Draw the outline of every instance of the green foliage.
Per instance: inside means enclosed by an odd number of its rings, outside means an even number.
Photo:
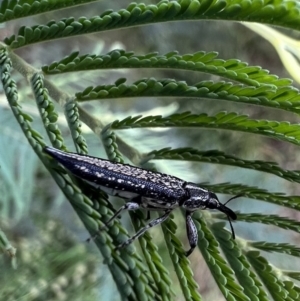
[[[220,229],[219,224],[216,223],[212,228],[214,234],[218,240],[223,251],[230,265],[234,271],[237,278],[244,289],[246,294],[250,300],[269,300],[268,296],[264,290],[263,285],[261,281],[257,276],[251,269],[251,265],[239,247],[224,230],[225,229]]]
[[[123,28],[161,22],[187,20],[221,19],[226,20],[237,21],[241,20],[276,25],[280,25],[284,24],[286,27],[299,30],[299,23],[298,21],[300,16],[299,5],[298,1],[273,1],[272,5],[266,1],[266,3],[255,1],[245,1],[229,0],[216,2],[212,0],[205,1],[191,0],[180,0],[176,1],[162,0],[156,5],[146,5],[142,3],[132,3],[126,9],[122,9],[118,11],[108,10],[97,16],[91,18],[81,17],[77,20],[73,17],[65,18],[57,22],[52,20],[46,24],[38,25],[30,27],[25,26],[20,28],[17,36],[12,36],[4,41],[12,48],[17,48],[34,43],[71,36]],[[19,17],[20,6],[15,17]],[[4,4],[3,11],[6,11]],[[79,3],[84,1],[78,1]]]
[[[95,0],[63,0],[65,1],[57,0],[42,1],[40,0],[22,0],[18,1],[12,0],[3,0],[0,4],[0,23],[7,21],[19,18],[33,15],[60,9],[86,3],[95,2]]]
[[[204,113],[197,115],[190,112],[185,112],[183,113],[176,114],[166,117],[158,116],[140,117],[142,116],[128,117],[122,121],[116,120],[110,125],[114,129],[118,129],[158,127],[181,127],[196,128],[198,127],[224,129],[264,135],[281,140],[290,142],[299,145],[300,143],[300,128],[299,124],[291,124],[288,122],[283,122],[263,120],[256,120],[250,119],[245,115],[240,115],[234,112],[229,113],[225,112],[221,112],[214,116],[209,116]]]
[[[295,290],[293,283],[290,281],[284,281],[280,280],[276,274],[276,270],[269,264],[267,260],[263,257],[256,251],[250,251],[247,253],[247,257],[250,262],[252,266],[259,275],[274,300],[297,300],[299,297],[297,290]]]
[[[275,108],[279,108],[297,113],[300,113],[299,109],[300,97],[299,92],[292,87],[287,86],[277,88],[276,86],[262,85],[258,87],[252,87],[227,83],[222,81],[215,83],[211,81],[206,81],[190,86],[185,82],[178,82],[171,79],[157,80],[153,78],[140,80],[130,85],[126,85],[123,80],[118,80],[118,84],[93,87],[88,87],[82,92],[76,94],[77,100],[84,101],[98,99],[133,97],[138,97],[142,96],[147,97],[155,96],[168,97],[184,97],[210,99],[222,99],[230,101],[252,104],[268,106]],[[240,74],[238,76],[240,81],[242,81]],[[290,82],[286,80],[276,82]],[[229,79],[233,77],[228,76]]]
[[[91,0],[56,1],[44,0],[4,0],[0,5],[0,23],[48,12],[37,26],[19,26],[17,35],[11,35],[0,42],[0,73],[3,90],[10,108],[25,137],[91,235],[96,235],[94,241],[103,261],[96,262],[99,269],[106,267],[122,300],[203,300],[204,293],[194,266],[197,261],[191,256],[192,265],[184,255],[185,243],[182,238],[181,215],[174,215],[162,225],[163,240],[158,247],[150,232],[139,238],[139,248],[134,244],[117,251],[116,247],[130,236],[119,220],[115,220],[106,231],[97,232],[113,214],[114,207],[105,193],[95,189],[81,179],[74,177],[43,153],[43,147],[49,143],[56,148],[69,151],[68,134],[78,153],[85,154],[95,151],[91,144],[101,141],[102,149],[110,160],[123,163],[128,159],[131,163],[158,170],[160,161],[168,160],[238,167],[235,172],[240,183],[198,184],[216,193],[239,195],[266,203],[300,211],[300,196],[265,188],[255,187],[242,176],[252,171],[261,172],[277,180],[285,180],[299,184],[300,172],[276,162],[276,143],[298,147],[300,143],[300,126],[297,118],[300,111],[300,93],[289,78],[281,78],[258,66],[252,66],[237,59],[221,59],[216,52],[197,49],[194,53],[169,52],[163,55],[156,52],[137,55],[135,49],[115,49],[101,53],[83,55],[73,50],[65,57],[55,54],[55,61],[37,69],[23,60],[20,48],[47,41],[62,44],[64,38],[133,27],[154,23],[187,21],[215,20],[259,22],[299,30],[300,5],[298,1],[243,1],[229,0],[215,1],[181,0],[173,1],[163,0],[155,4],[133,3],[119,10],[101,8],[95,17],[71,17],[67,12],[61,20],[50,20],[48,14],[78,5],[92,7]],[[194,212],[193,217],[198,231],[199,239],[195,254],[200,252],[215,281],[213,291],[217,291],[227,300],[299,300],[300,287],[293,279],[300,280],[298,270],[285,270],[276,262],[272,262],[259,251],[271,252],[276,255],[300,257],[299,248],[290,242],[278,242],[277,238],[265,236],[265,241],[250,240],[241,232],[235,241],[225,228],[224,213]],[[53,271],[44,275],[45,279],[54,279],[59,273],[69,279],[77,270],[73,268],[84,256],[89,272],[95,273],[95,265],[90,263],[89,255],[70,243],[68,252],[50,243],[56,239],[49,229],[44,232],[51,237],[42,242],[45,249],[49,248],[60,255],[53,259]],[[22,218],[23,207],[18,207],[26,191],[31,191],[34,184],[35,166],[33,160],[27,160],[23,176],[29,176],[19,188],[20,193],[9,194],[17,208],[8,205],[8,193],[1,193],[1,213],[12,225]],[[300,224],[295,217],[281,217],[251,204],[251,213],[239,212],[235,227],[241,222],[270,225],[299,233]],[[133,129],[146,130],[161,129],[165,131],[175,129],[164,141],[164,147],[142,151],[147,135],[133,144],[122,133],[134,133]],[[146,97],[151,97],[154,109],[159,108],[159,99],[174,101],[181,98],[187,101],[169,115],[161,112],[139,114],[139,109],[125,103],[125,97],[141,105]],[[18,284],[11,273],[0,293],[10,298],[32,300],[31,283],[35,281],[33,272],[15,296],[13,290]],[[248,138],[239,143],[240,148],[255,151],[261,159],[243,159],[240,151],[233,155],[229,144],[235,144],[236,136],[247,132]],[[13,268],[21,245],[8,240],[4,232],[0,231],[1,250],[13,259]],[[104,282],[81,279],[81,286],[65,292],[68,299],[81,298],[80,291],[88,291],[90,285],[98,284],[103,290]],[[13,187],[14,183],[12,170],[17,164],[6,165],[5,156],[0,152],[1,175]],[[267,138],[272,138],[272,162],[263,156],[262,147],[253,147],[251,137],[262,136],[260,144],[271,145]],[[98,81],[96,73],[107,74],[110,69],[127,70],[117,80],[106,77],[107,84]],[[147,223],[143,212],[129,213],[135,232]],[[33,94],[40,117],[35,118],[21,106]],[[32,253],[30,269],[37,270],[44,252]],[[166,78],[140,76],[145,68],[150,72],[169,72]],[[39,290],[39,300],[46,300],[51,295],[52,300],[59,300],[59,296],[52,296],[47,287]],[[31,85],[32,94],[24,92],[24,85],[13,71],[18,71]],[[52,79],[64,75],[64,82],[71,83],[72,89],[63,89]],[[220,138],[220,149],[226,144],[227,150],[211,149],[212,136]],[[249,109],[246,114],[234,112],[233,105],[244,108],[261,108],[263,113]],[[91,83],[79,74],[74,81],[72,75],[83,72],[97,78]],[[174,71],[184,72],[185,80],[170,78]],[[59,107],[63,109],[67,125],[62,127],[59,118],[62,114]],[[127,72],[138,69],[137,79],[132,80]],[[220,100],[229,106],[226,111],[219,106]],[[201,178],[211,171],[204,167],[201,171]],[[91,139],[83,123],[95,134]],[[90,290],[89,295],[90,301],[97,298]],[[205,135],[208,129],[215,129],[214,134]],[[214,112],[206,112],[205,102]],[[199,80],[187,75],[204,76]],[[177,147],[183,143],[194,147]],[[216,136],[225,130],[230,133]],[[188,31],[184,35],[192,39]],[[184,112],[188,106],[192,112]],[[14,215],[8,213],[13,207]],[[32,198],[30,193],[24,200]],[[40,127],[35,123],[40,120]]]
[[[207,151],[202,152],[192,148],[181,148],[177,149],[165,148],[164,149],[153,151],[148,154],[147,155],[144,160],[156,160],[160,159],[167,160],[185,160],[197,162],[204,162],[236,166],[246,168],[267,172],[278,176],[289,181],[293,181],[297,182],[300,180],[300,176],[299,171],[295,170],[285,170],[279,167],[276,162],[270,162],[255,160],[252,161],[248,160],[244,160],[231,155],[226,154],[217,150],[213,150]]]
[[[40,222],[40,228],[35,237],[29,238],[23,238],[14,244],[18,254],[9,253],[7,257],[13,255],[17,258],[18,266],[16,270],[10,270],[7,265],[0,276],[0,280],[2,284],[1,293],[2,299],[9,300],[15,300],[19,299],[30,300],[44,300],[48,299],[57,300],[63,296],[67,296],[77,300],[78,296],[82,291],[86,291],[85,300],[96,300],[97,292],[92,288],[104,282],[104,274],[98,272],[94,264],[96,260],[95,255],[90,253],[84,245],[78,245],[75,238],[71,236],[71,233],[67,233],[59,222],[55,220],[48,220],[47,223]],[[51,268],[43,271],[38,279],[37,274],[41,267],[49,263],[51,264]],[[16,273],[21,269],[27,269],[26,277],[16,277]],[[51,278],[51,282],[46,281]],[[54,239],[57,243],[53,244]]]
[[[185,70],[203,72],[220,76],[239,82],[256,87],[263,85],[268,81],[268,89],[271,90],[281,86],[288,87],[291,83],[290,79],[280,79],[275,75],[269,74],[269,71],[263,69],[257,66],[248,66],[248,64],[235,59],[226,60],[218,59],[218,54],[215,52],[208,52],[200,51],[193,54],[181,55],[176,51],[171,52],[164,55],[160,55],[156,52],[145,55],[136,55],[132,52],[126,52],[123,50],[114,50],[104,55],[87,55],[79,56],[79,52],[75,52],[63,59],[48,66],[44,66],[42,69],[45,74],[56,74],[70,72],[87,70],[119,68],[165,68],[178,70]],[[151,85],[159,85],[153,77]],[[183,81],[182,84],[183,88],[189,88]],[[220,88],[225,89],[224,85],[219,85]],[[124,83],[119,81],[118,86]]]

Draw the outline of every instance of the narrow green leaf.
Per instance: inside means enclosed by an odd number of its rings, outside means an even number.
[[[264,201],[278,205],[298,210],[300,210],[300,196],[294,195],[296,196],[288,196],[283,193],[273,192],[268,192],[267,190],[249,186],[241,184],[237,184],[223,183],[215,185],[210,185],[206,183],[199,183],[199,187],[204,187],[211,191],[213,191],[216,193],[223,193],[227,194],[236,195],[241,194],[242,196]]]
[[[186,112],[179,114],[175,114],[167,117],[157,116],[153,116],[145,118],[141,118],[137,119],[137,117],[126,118],[126,127],[123,121],[115,121],[112,125],[112,129],[140,128],[172,127],[201,128],[207,128],[224,129],[264,135],[275,139],[289,142],[300,146],[300,124],[291,124],[288,122],[282,122],[263,120],[255,120],[247,118],[245,115],[239,115],[236,113],[226,113],[213,116],[209,116],[206,114],[201,114],[197,115]],[[229,122],[222,122],[222,117],[229,117]]]
[[[153,151],[146,155],[142,162],[150,160],[180,160],[198,162],[214,163],[241,167],[270,173],[276,175],[289,181],[296,182],[300,183],[300,171],[296,170],[285,170],[279,167],[276,162],[269,162],[257,160],[244,160],[217,150],[199,151],[195,149],[191,148],[179,148],[177,149],[166,148],[154,151]],[[228,114],[223,117],[219,117],[219,121],[225,122],[232,118],[227,118]]]
[[[280,301],[284,300],[291,301],[298,300],[290,297],[292,296],[298,296],[298,293],[291,287],[287,288],[282,280],[279,279],[276,273],[272,267],[265,258],[260,255],[258,251],[250,251],[246,253],[248,259],[268,290],[270,294],[275,301]]]
[[[275,252],[287,254],[298,257],[300,257],[300,248],[296,246],[286,243],[274,243],[262,241],[260,242],[248,242],[247,244],[251,247],[262,250],[263,251],[271,252]]]
[[[232,239],[232,235],[227,231],[223,229],[225,223],[215,223],[212,225],[212,229],[215,236],[220,244],[220,246],[233,270],[234,270],[236,277],[241,285],[244,289],[244,293],[248,296],[251,301],[269,301],[269,296],[265,291],[263,285],[255,273],[251,269],[251,265],[238,246],[235,240]]]
[[[93,70],[113,68],[164,68],[181,69],[218,75],[248,85],[258,87],[261,85],[265,85],[281,87],[282,86],[286,87],[291,85],[291,79],[278,79],[277,75],[269,74],[269,71],[257,66],[249,66],[245,63],[235,59],[226,60],[218,59],[216,52],[205,52],[201,51],[193,54],[179,55],[176,51],[162,55],[155,53],[151,53],[144,55],[136,55],[132,52],[126,52],[123,50],[114,50],[104,55],[88,55],[78,56],[78,52],[73,53],[69,56],[60,61],[55,62],[48,66],[43,66],[42,71],[47,74],[55,74],[72,71]],[[109,61],[104,63],[104,57],[111,57]],[[86,61],[87,57],[90,60]]]
[[[234,273],[223,258],[220,253],[219,246],[218,242],[210,231],[205,222],[203,218],[200,217],[200,214],[196,213],[193,216],[193,220],[195,221],[198,232],[199,237],[198,242],[198,246],[219,288],[227,300],[245,300],[249,301],[250,299],[244,294],[243,289],[236,281],[235,278]]]

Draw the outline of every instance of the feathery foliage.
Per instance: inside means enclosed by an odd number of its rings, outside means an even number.
[[[69,151],[70,140],[79,154],[95,153],[98,157],[105,152],[108,159],[122,163],[129,160],[132,164],[163,171],[169,166],[172,174],[180,173],[170,166],[170,160],[194,164],[188,168],[190,175],[199,177],[199,168],[195,164],[201,165],[200,178],[208,177],[207,182],[198,184],[216,193],[242,196],[249,199],[246,213],[246,206],[239,208],[235,229],[242,220],[247,227],[267,225],[299,233],[300,224],[290,211],[284,211],[285,217],[270,212],[275,204],[278,211],[284,207],[300,212],[300,198],[296,190],[290,193],[288,183],[300,184],[300,170],[296,167],[299,160],[294,154],[300,145],[300,129],[298,117],[300,110],[300,92],[290,78],[280,77],[259,66],[250,65],[239,58],[224,59],[215,51],[204,50],[197,44],[198,49],[190,49],[187,42],[184,54],[170,49],[164,54],[159,54],[165,41],[157,40],[155,46],[157,51],[137,50],[133,42],[130,49],[120,46],[92,53],[98,46],[85,55],[69,46],[69,39],[76,37],[76,45],[81,48],[88,33],[114,34],[122,29],[127,31],[129,41],[137,34],[135,30],[172,22],[175,26],[186,21],[241,21],[280,26],[286,29],[300,30],[300,3],[295,0],[254,1],[221,0],[161,0],[154,4],[135,2],[121,9],[109,1],[81,0],[56,1],[46,0],[3,0],[0,5],[0,24],[7,25],[17,21],[15,33],[8,32],[8,36],[0,41],[0,71],[3,90],[9,107],[28,142],[80,219],[91,236],[97,234],[94,240],[102,260],[96,263],[100,269],[105,266],[111,277],[109,288],[116,300],[116,290],[121,300],[202,300],[206,297],[216,301],[221,294],[226,300],[299,300],[300,288],[298,282],[300,273],[295,264],[291,265],[294,270],[289,270],[288,254],[299,260],[300,254],[295,237],[285,230],[285,241],[281,243],[279,234],[253,233],[250,240],[247,232],[239,231],[235,241],[225,228],[224,213],[195,212],[193,216],[199,237],[198,246],[190,259],[185,257],[185,231],[181,229],[182,215],[178,209],[161,227],[162,232],[148,232],[139,239],[139,247],[134,243],[119,251],[115,248],[130,236],[118,218],[104,231],[98,231],[113,214],[115,207],[106,193],[92,187],[82,179],[76,178],[43,153],[43,147],[49,144],[64,151]],[[13,240],[6,239],[11,235],[0,231],[1,249],[13,259],[13,267],[19,254],[15,252]],[[42,51],[52,60],[31,58],[31,64],[24,49],[37,49],[42,42],[48,42]],[[147,224],[144,213],[139,211],[129,213],[133,227],[136,231]],[[28,98],[33,99],[40,116],[35,118],[31,110],[29,114],[23,106]],[[166,101],[178,105],[171,114],[165,114],[160,108]],[[239,167],[225,183],[220,174],[229,167]],[[22,21],[17,19],[26,17],[36,18],[38,25],[22,25]],[[31,181],[22,182],[29,186],[40,179],[34,179],[34,165],[28,174]],[[65,56],[55,48],[51,52],[50,43],[64,46]],[[204,261],[200,270],[209,269],[204,276],[199,276],[200,253]],[[184,35],[187,40],[202,39],[185,30]],[[139,130],[144,135],[136,139],[137,143],[131,143],[128,136],[134,137]],[[15,214],[10,217],[20,220],[21,208],[15,208]],[[152,134],[151,150],[142,148]],[[9,216],[7,204],[0,209],[1,215]],[[76,18],[78,5],[87,15]],[[268,254],[284,257],[285,261],[280,262],[272,257],[268,258]],[[159,133],[168,133],[159,146]],[[235,155],[231,155],[235,142],[240,147]],[[20,203],[20,195],[12,194],[16,204]],[[3,171],[11,182],[13,172]],[[146,30],[141,32],[149,41],[151,35]],[[110,75],[111,69],[118,73],[117,80]],[[273,184],[271,188],[264,185],[270,177]],[[26,300],[30,300],[32,292],[25,290]],[[262,173],[256,181],[251,172]],[[150,97],[151,113],[145,101]],[[99,287],[102,291],[108,283],[104,281]],[[96,16],[88,17],[89,11],[96,12]],[[52,21],[51,13],[60,13]],[[0,151],[0,165],[5,156]],[[208,285],[210,273],[214,282]],[[24,84],[15,70],[26,80]],[[207,297],[204,292],[213,286]],[[94,295],[88,300],[97,300]],[[66,120],[61,122],[62,114]]]

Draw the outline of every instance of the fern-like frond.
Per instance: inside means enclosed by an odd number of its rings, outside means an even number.
[[[115,131],[138,128],[195,128],[228,130],[261,135],[300,146],[300,124],[263,119],[257,120],[232,112],[221,112],[213,116],[205,114],[180,113],[165,117],[147,114],[116,120],[106,125],[102,115],[87,111],[84,102],[96,99],[115,99],[143,97],[161,97],[209,100],[223,100],[278,109],[300,114],[300,90],[291,86],[291,80],[278,77],[259,67],[251,66],[236,59],[219,59],[216,52],[199,51],[182,55],[175,51],[161,55],[156,52],[140,55],[122,50],[114,50],[102,55],[81,55],[75,52],[41,69],[45,76],[73,72],[123,68],[131,69],[144,68],[199,72],[223,77],[225,81],[204,81],[192,84],[172,79],[141,78],[132,84],[120,77],[115,83],[83,88],[82,92],[72,95],[60,89],[17,55],[14,50],[31,44],[64,38],[165,22],[212,20],[223,20],[256,22],[300,30],[300,2],[295,0],[162,0],[155,4],[131,3],[127,8],[116,11],[109,9],[93,17],[66,17],[60,20],[39,21],[46,24],[20,27],[17,34],[4,39],[6,44],[0,44],[0,68],[1,82],[10,107],[26,138],[74,209],[91,235],[95,235],[95,242],[123,300],[132,301],[170,301],[176,298],[169,272],[149,232],[139,238],[142,256],[135,249],[135,243],[120,250],[115,247],[130,237],[117,218],[111,223],[106,231],[99,231],[115,210],[104,192],[96,190],[83,180],[70,175],[62,166],[43,152],[43,147],[47,144],[41,134],[33,128],[32,119],[21,107],[16,83],[11,74],[12,65],[25,78],[31,80],[33,92],[43,125],[51,143],[56,148],[68,151],[61,130],[57,125],[58,117],[53,101],[63,106],[71,135],[78,153],[88,154],[88,146],[82,133],[80,120],[88,125],[102,141],[109,160],[124,163],[123,154],[134,164],[146,163],[150,160],[179,160],[223,164],[266,172],[300,184],[300,171],[281,168],[277,163],[257,160],[245,160],[214,150],[202,151],[191,148],[170,149],[165,148],[143,155],[138,144],[131,146],[116,135]],[[231,233],[225,229],[225,214],[199,211],[192,214],[199,237],[198,246],[225,300],[237,301],[300,300],[300,288],[287,277],[300,280],[300,272],[282,270],[271,264],[256,250],[300,256],[300,248],[291,244],[283,243],[248,241],[242,238],[232,239]],[[185,300],[202,300],[189,260],[184,256],[184,247],[178,235],[181,230],[172,215],[162,226],[165,243]],[[19,18],[93,2],[96,0],[3,0],[0,5],[0,23]],[[239,195],[295,209],[300,210],[300,196],[290,196],[244,185],[226,183],[215,185],[205,183],[199,185],[216,193]],[[238,220],[271,225],[300,233],[300,222],[289,218],[252,213],[248,214],[238,214]],[[147,225],[144,214],[139,212],[129,212],[135,231]],[[0,230],[0,241],[5,248],[9,246]],[[183,200],[179,199],[177,205],[184,207]],[[175,141],[179,136],[175,133]]]
[[[42,120],[45,125],[48,136],[51,142],[55,147],[66,151],[67,149],[63,142],[63,138],[61,132],[56,123],[58,118],[58,116],[54,108],[54,104],[50,99],[47,88],[45,89],[42,76],[38,74],[34,74],[31,80],[32,85],[34,94],[39,110]]]
[[[106,261],[116,283],[121,295],[129,300],[152,300],[156,297],[161,299],[148,283],[154,280],[147,274],[143,278],[139,276],[146,271],[137,253],[132,254],[132,246],[128,247],[119,257],[112,251],[116,246],[112,243],[128,236],[119,223],[115,222],[110,231],[99,233],[95,241],[98,247]],[[0,49],[0,74],[5,93],[13,112],[29,142],[37,154],[47,167],[54,163],[49,162],[42,152],[45,143],[39,133],[32,129],[31,124],[32,119],[22,111],[21,107],[18,100],[18,94],[15,83],[10,74],[11,66],[11,62],[5,49]],[[72,181],[68,175],[53,168],[48,169],[56,182],[70,202],[89,231],[93,233],[98,232],[99,221],[101,225],[101,214],[93,208],[93,201],[88,198]],[[33,85],[35,90],[35,94],[41,98],[36,103],[41,105],[45,111],[49,110],[49,119],[47,119],[47,114],[42,114],[42,118],[50,134],[51,140],[55,141],[55,135],[62,142],[60,132],[53,130],[55,127],[55,115],[53,115],[53,105],[46,95],[38,94],[39,87],[43,90],[42,78],[36,75],[33,79]],[[102,205],[106,214],[108,210],[105,199],[98,198],[102,201]],[[131,258],[127,262],[124,258]]]
[[[156,5],[151,4],[149,5],[134,3],[130,4],[126,9],[122,9],[117,12],[109,10],[98,16],[90,18],[82,17],[77,20],[72,17],[55,22],[51,21],[46,24],[29,27],[25,26],[19,29],[17,36],[13,35],[5,40],[6,44],[13,48],[17,48],[34,43],[84,34],[123,28],[154,23],[187,20],[224,20],[258,22],[268,24],[281,26],[284,20],[290,20],[283,24],[287,27],[299,30],[300,26],[299,21],[300,15],[299,2],[295,0],[283,1],[278,0],[271,3],[269,1],[259,2],[254,0],[241,2],[237,0],[216,1],[212,0],[203,1],[197,0],[180,0],[176,1],[162,0]]]
[[[18,0],[20,1],[12,0],[2,0],[2,3],[0,3],[0,23],[19,18],[30,16],[47,12],[64,8],[71,7],[77,5],[94,2],[97,0],[62,0],[64,1],[58,0]]]
[[[176,235],[176,229],[178,228],[172,217],[162,224],[164,236],[175,271],[178,278],[180,286],[182,290],[185,300],[193,300],[198,301],[202,300],[202,298],[198,291],[199,287],[193,276],[193,272],[191,268],[189,260],[186,257],[183,251],[183,247],[181,241]]]
[[[237,195],[239,194],[246,197],[264,201],[278,205],[298,210],[300,210],[300,197],[296,195],[294,196],[288,196],[283,193],[279,192],[268,192],[267,190],[241,184],[237,184],[225,183],[211,185],[206,183],[199,183],[199,186],[204,187],[211,191],[218,193],[222,193],[226,194]]]
[[[270,294],[275,301],[279,301],[286,300],[290,301],[297,300],[299,296],[298,292],[294,288],[294,284],[290,285],[284,281],[279,278],[273,268],[264,257],[262,257],[258,251],[250,251],[246,253],[247,257],[252,266],[259,275],[264,284],[268,290]]]
[[[239,221],[243,221],[251,223],[255,222],[264,224],[273,225],[283,229],[290,230],[294,231],[298,233],[300,232],[300,222],[297,221],[286,217],[281,217],[277,215],[268,215],[253,213],[249,214],[238,214],[238,219]],[[221,214],[215,214],[214,216],[220,219],[228,219]]]
[[[232,236],[228,231],[224,230],[224,222],[220,223],[214,223],[211,228],[220,245],[221,248],[225,255],[227,259],[229,264],[234,271],[237,279],[244,289],[244,293],[248,296],[250,300],[269,301],[269,297],[264,289],[263,285],[255,273],[251,269],[251,265],[245,256],[242,252],[235,240],[232,240]]]
[[[241,85],[237,85],[227,82],[219,81],[221,82],[205,81],[199,82],[192,86],[182,81],[177,81],[170,79],[157,80],[154,78],[146,78],[138,81],[130,85],[125,85],[125,79],[120,79],[116,85],[103,85],[95,87],[88,87],[82,92],[76,93],[76,96],[79,101],[86,101],[98,99],[116,98],[150,97],[182,97],[208,99],[220,99],[229,101],[245,103],[283,109],[283,110],[292,111],[296,113],[300,113],[300,95],[298,90],[293,87],[281,87],[277,89],[275,86],[265,85],[257,87],[252,87]]]
[[[16,83],[12,78],[10,72],[11,72],[12,64],[7,52],[6,48],[0,48],[0,70],[1,80],[4,90],[4,92],[8,100],[16,119],[21,125],[24,134],[33,148],[40,156],[42,152],[42,146],[45,146],[42,136],[37,132],[31,129],[30,123],[34,120],[29,114],[23,112],[20,105],[18,101],[18,92],[17,88]]]
[[[300,257],[300,248],[296,246],[292,245],[288,243],[274,243],[262,241],[260,242],[249,242],[248,240],[247,244],[250,248],[251,247],[265,251],[270,252],[275,252],[287,254],[297,257]]]
[[[235,276],[233,271],[228,265],[224,259],[221,255],[218,242],[208,227],[204,219],[200,217],[200,214],[194,214],[193,218],[198,231],[199,238],[198,239],[198,246],[213,276],[221,291],[227,300],[241,300],[248,301],[250,300],[245,294],[242,287],[235,280]]]
[[[227,165],[234,166],[266,172],[276,175],[289,181],[296,182],[300,183],[300,171],[295,170],[291,170],[291,171],[280,168],[276,162],[271,162],[256,160],[244,160],[217,150],[201,151],[191,148],[177,148],[179,149],[164,148],[164,149],[152,151],[146,155],[143,161],[154,160],[180,160],[198,162],[202,162]]]
[[[191,54],[180,55],[175,51],[162,55],[155,52],[144,55],[136,55],[132,52],[128,52],[118,49],[102,55],[85,55],[79,56],[79,52],[75,52],[61,60],[53,63],[47,66],[42,66],[42,71],[46,74],[58,74],[62,73],[104,69],[131,68],[155,68],[185,70],[208,73],[216,75],[248,85],[258,87],[261,85],[267,85],[279,87],[283,86],[285,87],[291,85],[291,79],[281,79],[277,76],[269,73],[269,71],[257,66],[250,66],[246,63],[236,59],[225,60],[217,58],[217,53],[201,51]]]
[[[140,117],[142,116],[129,117],[120,121],[115,121],[110,125],[114,129],[143,128],[170,127],[197,128],[204,128],[223,129],[264,135],[272,138],[293,143],[293,144],[300,145],[300,124],[292,124],[288,122],[283,122],[263,120],[256,120],[248,118],[248,116],[230,112],[231,113],[221,112],[214,116],[209,116],[206,114],[201,114],[197,115],[189,112],[184,113],[175,114],[167,117],[157,116]]]
[[[81,123],[79,119],[79,113],[78,106],[77,102],[73,99],[71,99],[66,103],[65,108],[65,114],[72,137],[74,143],[77,151],[77,153],[83,154],[87,154],[88,153],[88,149],[86,141],[82,133],[81,127]]]

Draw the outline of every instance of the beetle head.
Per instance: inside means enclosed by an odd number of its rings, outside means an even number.
[[[209,192],[209,198],[206,203],[206,208],[211,209],[215,209],[220,211],[226,214],[227,217],[231,228],[233,239],[235,239],[235,235],[234,230],[232,225],[231,220],[235,220],[237,219],[237,215],[229,208],[226,205],[228,202],[238,197],[240,197],[240,195],[235,196],[231,198],[224,204],[223,204],[219,201],[217,196],[215,193],[211,192]]]

